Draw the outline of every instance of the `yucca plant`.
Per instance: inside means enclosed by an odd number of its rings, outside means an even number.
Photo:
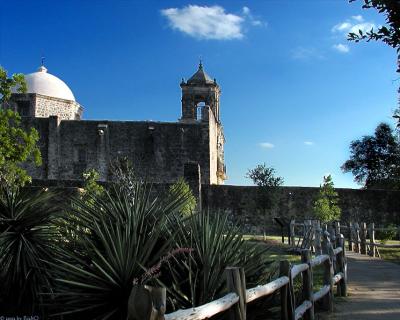
[[[194,215],[188,219],[176,221],[179,232],[175,237],[175,247],[188,247],[194,249],[189,256],[182,256],[175,258],[175,263],[169,265],[169,272],[173,277],[169,279],[163,276],[162,280],[167,288],[170,307],[171,309],[194,307],[211,301],[223,295],[225,291],[225,281],[224,272],[227,267],[244,267],[247,280],[249,285],[253,285],[269,276],[266,270],[269,264],[266,253],[270,248],[253,243],[244,240],[242,235],[237,227],[231,225],[228,220],[228,216],[224,214],[209,215],[204,213]]]
[[[125,192],[124,188],[116,187],[104,192],[101,197],[93,195],[93,201],[84,201],[78,198],[74,199],[71,211],[65,220],[63,234],[66,240],[62,255],[55,263],[50,263],[56,283],[55,294],[49,294],[49,304],[54,314],[64,315],[64,319],[86,318],[95,319],[126,319],[128,299],[132,289],[134,281],[159,262],[162,257],[172,248],[169,226],[170,220],[184,204],[186,200],[186,195],[159,197],[151,197],[151,187],[145,183],[135,182],[130,187],[130,193]]]
[[[50,191],[13,188],[0,187],[0,302],[0,309],[2,314],[29,314],[40,312],[41,298],[39,294],[44,287],[51,288],[51,277],[42,260],[52,261],[57,248],[55,240],[58,236],[58,231],[54,222],[59,218],[61,210],[58,205],[57,195]]]

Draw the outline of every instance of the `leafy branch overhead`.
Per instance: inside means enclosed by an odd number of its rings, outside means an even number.
[[[362,40],[370,41],[371,40],[382,41],[388,45],[396,49],[399,54],[400,52],[400,2],[393,0],[363,0],[364,4],[363,4],[362,8],[367,9],[374,8],[380,13],[385,15],[386,25],[380,26],[375,30],[371,29],[369,32],[364,32],[360,29],[358,33],[350,33],[347,38],[352,41],[358,42]],[[357,0],[350,0],[351,3]]]

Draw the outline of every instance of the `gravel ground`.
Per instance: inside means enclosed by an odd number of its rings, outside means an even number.
[[[335,320],[339,319],[362,320],[378,319],[383,320],[400,320],[400,265],[384,261],[378,258],[373,258],[355,253],[350,252],[346,252],[348,259],[348,276],[349,280],[348,289],[349,297],[345,299],[338,299],[335,303],[335,312],[329,315],[323,314],[315,318],[320,319]]]

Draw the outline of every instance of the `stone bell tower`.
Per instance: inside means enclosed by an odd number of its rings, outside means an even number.
[[[215,79],[212,80],[208,74],[204,71],[202,63],[201,61],[197,71],[186,83],[183,79],[180,85],[182,89],[182,116],[180,120],[182,122],[188,122],[204,120],[205,110],[207,106],[212,112],[217,123],[220,123],[219,105],[220,93],[221,93],[220,88]]]
[[[225,141],[222,124],[220,118],[220,98],[221,90],[215,79],[212,79],[204,70],[202,62],[200,61],[197,72],[186,82],[183,79],[180,85],[182,90],[182,115],[179,122],[186,123],[190,123],[204,125],[208,133],[208,145],[206,146],[210,161],[209,168],[209,180],[211,184],[222,184],[226,178],[226,168],[224,162],[224,145]]]

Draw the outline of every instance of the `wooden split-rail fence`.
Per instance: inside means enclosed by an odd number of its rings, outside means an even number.
[[[321,230],[327,230],[333,239],[336,234],[340,234],[342,232],[346,235],[348,244],[348,250],[353,251],[357,253],[369,255],[373,257],[380,257],[379,248],[400,248],[400,244],[390,244],[377,242],[375,235],[378,230],[378,232],[393,231],[393,227],[376,227],[374,223],[368,224],[364,222],[360,223],[355,222],[351,222],[347,224],[342,224],[338,221],[329,224],[322,224],[317,220],[305,220],[302,222],[296,222],[295,220],[291,220],[289,226],[288,242],[294,251],[299,251],[306,249],[313,249],[318,253],[321,249],[319,241]],[[395,230],[400,238],[400,227],[396,227]]]
[[[347,267],[344,236],[338,233],[332,236],[329,232],[321,230],[318,242],[320,245],[313,258],[311,249],[304,249],[301,253],[301,264],[291,265],[288,260],[280,261],[280,270],[279,277],[271,282],[246,290],[245,272],[242,268],[232,267],[226,268],[226,283],[229,293],[221,298],[201,306],[165,314],[166,289],[161,290],[148,287],[140,290],[148,290],[148,303],[142,303],[141,299],[130,298],[129,306],[131,310],[129,320],[197,320],[208,319],[225,312],[229,320],[246,320],[246,305],[258,299],[267,297],[280,292],[281,320],[295,320],[303,318],[314,319],[315,306],[318,301],[324,310],[333,311],[334,289],[336,285],[338,296],[347,296]],[[322,266],[324,271],[322,286],[317,292],[313,283],[313,278],[314,269],[318,266]],[[296,305],[296,295],[294,285],[294,281],[297,277],[301,277],[300,304]]]

